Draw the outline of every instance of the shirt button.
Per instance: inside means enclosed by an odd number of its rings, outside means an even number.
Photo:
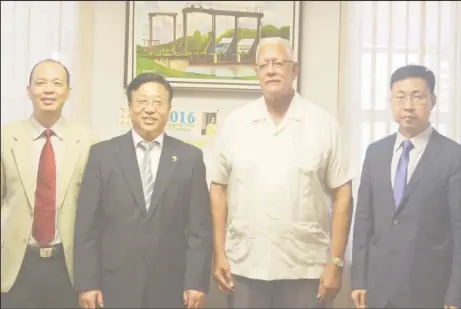
[[[398,220],[394,220],[393,223],[394,225],[398,225]]]

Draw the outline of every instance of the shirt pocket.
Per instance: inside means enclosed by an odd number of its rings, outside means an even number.
[[[253,158],[249,155],[247,154],[244,154],[240,155],[235,159],[233,169],[233,173],[234,179],[237,184],[246,185],[248,182],[249,178],[251,175],[252,169],[254,172],[255,167],[255,163]]]
[[[252,211],[252,208],[248,209],[248,205],[254,191],[254,180],[256,172],[256,168],[250,156],[242,154],[237,157],[234,162],[228,189],[228,192],[232,192],[228,196],[229,206],[231,206],[229,214],[238,216],[242,213],[248,213]]]
[[[317,184],[320,184],[321,178],[322,169],[322,165],[321,154],[317,151],[310,149],[300,149],[295,152],[292,157],[292,165],[294,177],[298,185],[298,191],[305,191],[305,193],[310,193],[316,188],[312,188]]]
[[[293,167],[292,198],[295,202],[294,209],[293,218],[295,222],[304,223],[317,222],[319,214],[318,211],[322,207],[324,197],[325,197],[322,179],[322,162],[320,153],[307,150],[297,152],[299,153],[293,157]]]

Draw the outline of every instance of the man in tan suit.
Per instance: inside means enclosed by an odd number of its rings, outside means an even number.
[[[6,124],[1,128],[1,278],[2,308],[78,308],[77,296],[72,287],[73,248],[75,208],[83,171],[85,167],[90,146],[96,141],[89,129],[69,122],[62,117],[62,108],[70,93],[70,76],[66,67],[54,60],[43,60],[31,70],[27,93],[33,104],[33,115],[30,119]]]

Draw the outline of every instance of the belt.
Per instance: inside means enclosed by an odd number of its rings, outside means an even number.
[[[52,246],[46,247],[39,247],[31,246],[27,247],[27,252],[34,256],[37,256],[41,258],[49,258],[62,256],[64,253],[63,245],[61,244],[57,244]]]

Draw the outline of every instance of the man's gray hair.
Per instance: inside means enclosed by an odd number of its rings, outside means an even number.
[[[283,38],[279,37],[268,37],[261,39],[257,47],[255,60],[257,61],[259,54],[261,48],[267,45],[282,45],[285,49],[288,57],[289,58],[285,60],[291,60],[296,61],[294,58],[294,54],[293,49],[289,41]]]

